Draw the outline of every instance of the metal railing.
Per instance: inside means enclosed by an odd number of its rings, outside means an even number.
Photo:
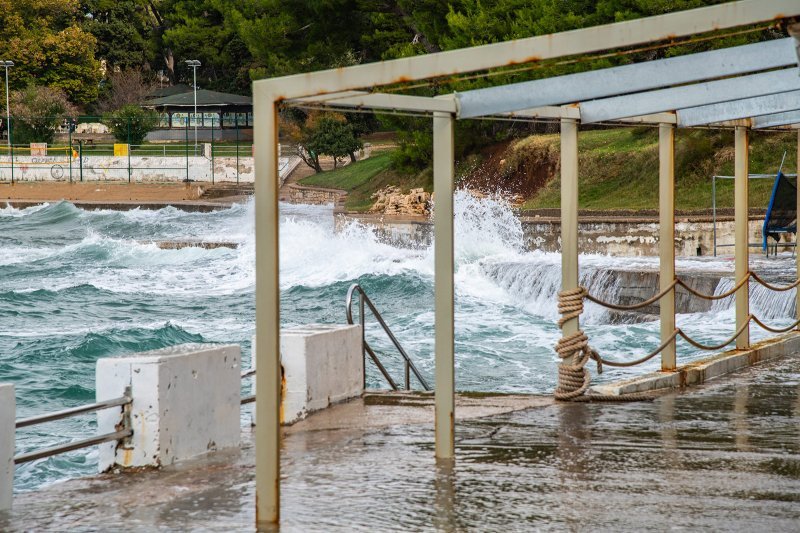
[[[42,424],[101,410],[117,407],[123,407],[121,423],[116,427],[117,431],[107,433],[35,451],[14,455],[14,464],[20,464],[107,442],[118,441],[131,436],[133,432],[131,427],[129,407],[132,402],[129,389],[127,389],[122,397],[66,409],[59,411],[17,420],[15,425],[16,429]]]
[[[367,342],[365,338],[365,303],[404,360],[405,389],[410,391],[410,376],[412,372],[418,381],[427,392],[431,389],[386,323],[380,313],[359,284],[353,284],[348,290],[346,298],[346,316],[349,324],[354,324],[352,309],[353,293],[359,292],[359,321],[362,333],[362,352],[364,359],[364,370],[363,381],[366,388],[366,354],[369,354],[370,358],[380,371],[393,390],[398,390],[399,388],[379,359],[377,355]]]
[[[250,394],[248,395],[242,396],[240,401],[241,405],[249,404],[250,403],[254,403],[256,398],[255,394]],[[241,374],[241,380],[255,376],[256,372],[256,369],[252,368]],[[255,355],[252,356],[255,358]]]
[[[713,256],[716,257],[718,248],[729,247],[735,247],[735,244],[718,244],[717,240],[717,179],[726,180],[735,180],[735,176],[730,176],[714,175],[712,178],[712,228],[713,250]],[[748,174],[748,180],[755,179],[770,179],[775,180],[776,174]],[[773,245],[777,256],[777,246],[788,247],[796,247],[796,243],[783,243],[777,242]],[[759,242],[754,243],[748,242],[748,248],[763,248],[763,243]],[[797,177],[797,174],[784,174],[785,177]],[[769,251],[767,248],[767,255],[769,255]],[[782,169],[783,163],[780,164]]]

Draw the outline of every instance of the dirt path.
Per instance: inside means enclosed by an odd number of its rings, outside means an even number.
[[[126,202],[178,202],[199,200],[207,186],[196,183],[178,184],[87,182],[68,183],[60,182],[18,182],[12,185],[8,183],[0,183],[0,201],[13,202],[58,201],[62,200],[77,201]]]

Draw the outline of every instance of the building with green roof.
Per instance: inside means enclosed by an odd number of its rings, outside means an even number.
[[[160,141],[194,139],[194,130],[196,125],[198,141],[206,142],[223,140],[252,140],[253,114],[252,97],[207,90],[196,90],[196,104],[197,112],[195,116],[195,92],[190,89],[187,91],[155,98],[142,103],[142,107],[156,110],[160,115],[159,128],[148,134],[147,141]]]

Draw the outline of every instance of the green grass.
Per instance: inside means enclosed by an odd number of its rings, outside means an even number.
[[[391,169],[392,157],[392,152],[383,152],[339,169],[316,174],[299,180],[300,185],[340,189],[349,192],[344,207],[350,211],[367,211],[373,203],[372,196],[375,192],[389,185],[399,186],[404,191],[414,188],[421,187],[428,191],[432,191],[432,171],[427,170],[415,175],[403,175]]]
[[[581,132],[579,138],[579,205],[583,210],[658,209],[658,129],[650,127],[601,129]],[[680,210],[695,210],[710,209],[712,204],[711,176],[716,175],[732,175],[734,170],[733,131],[678,130],[676,134],[675,163],[676,185],[676,208]],[[373,202],[371,195],[389,185],[399,186],[403,191],[419,187],[432,191],[432,172],[430,168],[413,175],[403,174],[391,168],[392,152],[384,152],[342,168],[306,177],[299,182],[303,185],[341,189],[348,192],[345,208],[351,211],[367,211]],[[783,171],[794,174],[797,163],[797,132],[777,133],[754,132],[751,136],[750,173],[775,174],[784,152],[788,152]],[[557,135],[534,135],[515,144],[517,151],[506,156],[506,166],[522,168],[550,163],[555,170],[559,152],[559,139]],[[552,208],[560,206],[560,183],[556,169],[552,178],[531,198],[524,202],[522,209]],[[750,180],[750,206],[766,209],[772,189],[772,179]],[[717,206],[733,208],[733,180],[717,180]]]
[[[658,131],[653,128],[617,128],[582,132],[579,138],[579,206],[585,209],[658,209]],[[732,131],[678,130],[676,137],[675,162],[676,186],[676,208],[683,210],[710,209],[712,202],[711,176],[716,175],[733,175],[733,135]],[[784,172],[793,172],[796,167],[796,133],[761,133],[751,135],[750,173],[776,173],[785,149],[787,155]],[[556,175],[535,196],[524,203],[523,209],[559,207],[560,201],[559,180]],[[772,188],[772,179],[750,181],[750,207],[766,208]],[[717,180],[717,206],[733,207],[733,180]],[[559,140],[557,135],[550,135],[547,140],[557,148]]]

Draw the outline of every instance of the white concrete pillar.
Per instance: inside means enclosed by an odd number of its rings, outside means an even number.
[[[738,125],[735,129],[735,197],[734,201],[735,217],[735,279],[737,283],[746,276],[749,270],[748,194],[749,154],[749,128]],[[735,294],[736,316],[736,331],[748,320],[749,312],[749,282],[743,285]],[[746,349],[750,347],[749,324],[736,339],[736,349]]]
[[[452,114],[436,112],[433,119],[434,175],[435,207],[434,219],[435,293],[435,456],[440,459],[454,459],[454,251],[454,211],[453,204],[454,182],[454,120]]]
[[[279,275],[279,196],[278,118],[277,105],[278,96],[255,91],[254,96],[255,217],[256,273],[256,334],[259,340],[255,353],[258,372],[256,376],[257,393],[256,404],[256,528],[267,528],[279,522],[280,482],[280,406],[281,384],[280,361],[280,298]]]
[[[797,152],[797,158],[796,171],[797,175],[796,182],[796,217],[800,212],[800,129],[798,129]],[[795,236],[796,277],[800,279],[800,248],[798,245],[800,234],[800,223],[798,225]],[[800,318],[800,287],[796,289],[796,320]],[[797,328],[800,330],[800,323]]]
[[[360,325],[335,325],[311,324],[281,330],[281,350],[284,373],[284,393],[282,399],[282,424],[291,424],[304,418],[309,414],[341,401],[360,396],[363,391],[363,363]]]
[[[2,383],[0,387],[0,511],[8,510],[12,507],[13,491],[15,439],[16,426],[15,388],[13,384]]]
[[[664,289],[675,280],[675,261],[674,242],[675,232],[674,215],[675,211],[674,194],[674,148],[675,128],[674,124],[659,124],[659,227],[660,291]],[[675,290],[673,289],[660,300],[660,335],[662,344],[673,334],[675,328]],[[674,339],[664,349],[661,354],[661,371],[673,371],[676,367],[676,343]]]
[[[99,470],[103,472],[116,465],[125,467],[166,465],[211,451],[238,446],[240,441],[241,376],[240,349],[238,345],[185,344],[129,356],[99,359],[97,363],[96,385],[98,401],[121,397],[129,387],[133,401],[130,407],[130,420],[133,436],[121,443],[104,443],[99,446]],[[107,409],[98,412],[98,433],[113,432],[123,419],[119,409]]]
[[[573,119],[561,119],[560,139],[561,183],[561,229],[562,291],[578,288],[579,283],[578,248],[578,122]],[[576,317],[565,322],[562,327],[562,335],[567,336],[579,331],[579,319]],[[573,365],[573,361],[564,360],[564,364]]]

